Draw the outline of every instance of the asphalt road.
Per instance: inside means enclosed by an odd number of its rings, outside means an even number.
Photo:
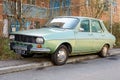
[[[51,67],[34,69],[26,71],[12,73],[8,74],[0,75],[0,80],[120,80],[120,55],[116,55],[106,58],[100,58],[92,60],[83,61],[78,63],[71,64],[67,64],[62,66],[53,66]]]

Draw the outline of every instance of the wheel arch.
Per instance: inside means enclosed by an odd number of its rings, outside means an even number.
[[[72,47],[70,43],[66,42],[62,43],[57,47],[60,48],[58,47],[62,45],[66,46],[69,52],[70,55],[72,51]]]
[[[101,47],[101,51],[102,49],[106,44],[108,46],[108,50],[110,48],[110,44],[108,43],[107,43],[103,44],[103,46]]]
[[[103,46],[107,45],[108,47],[109,48],[110,48],[110,44],[108,43],[104,44]]]

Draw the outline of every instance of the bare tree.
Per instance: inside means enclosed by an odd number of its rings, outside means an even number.
[[[93,10],[92,9],[93,13],[92,11],[93,17],[98,18],[100,18],[102,14],[104,11],[104,2],[99,0],[95,0],[93,3],[93,0],[90,2],[92,3],[91,7]]]
[[[84,16],[92,17],[96,18],[100,18],[104,12],[108,11],[109,3],[107,1],[109,0],[83,0],[85,1],[81,0],[79,2],[81,3],[76,3],[75,5],[75,3],[71,5],[71,8],[73,12],[77,9],[77,13],[78,11],[79,10],[79,15]],[[78,8],[79,6],[79,9]]]

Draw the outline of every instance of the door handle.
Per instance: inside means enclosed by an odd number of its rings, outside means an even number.
[[[88,35],[92,36],[94,34],[90,33]]]
[[[100,35],[103,36],[105,36],[105,34]]]

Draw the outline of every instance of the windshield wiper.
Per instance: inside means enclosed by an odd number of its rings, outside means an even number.
[[[40,28],[48,28],[50,26],[43,26]]]
[[[61,27],[56,25],[52,25],[50,27],[55,28],[59,28]]]

